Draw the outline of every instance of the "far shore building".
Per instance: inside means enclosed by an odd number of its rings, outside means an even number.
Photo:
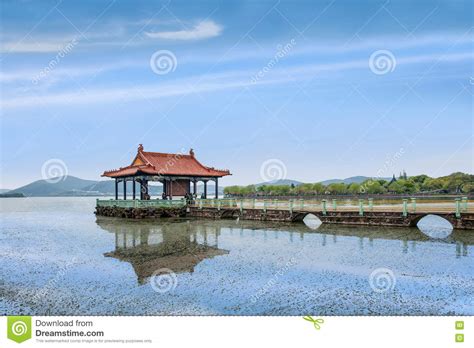
[[[219,178],[230,175],[229,170],[223,170],[205,166],[196,159],[192,148],[188,154],[179,153],[175,154],[144,151],[143,145],[141,143],[138,148],[137,154],[130,165],[114,170],[105,171],[102,176],[115,179],[115,199],[118,200],[119,183],[123,183],[123,199],[127,200],[127,182],[131,182],[132,186],[132,199],[136,199],[136,182],[140,187],[140,199],[143,200],[149,199],[149,182],[159,182],[163,184],[163,191],[165,196],[171,199],[175,196],[186,196],[192,194],[197,195],[197,182],[204,182],[204,198],[207,198],[207,185],[209,181],[215,183],[215,197],[218,198],[218,186]]]

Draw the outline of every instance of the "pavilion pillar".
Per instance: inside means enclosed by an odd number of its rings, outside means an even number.
[[[216,176],[215,183],[215,198],[218,199],[218,179]]]
[[[119,179],[115,178],[115,200],[118,200],[118,180]]]
[[[140,198],[141,200],[145,200],[145,198],[148,193],[148,181],[144,179],[141,179],[140,182]]]
[[[173,198],[173,188],[172,190],[173,184],[172,186],[173,181],[172,178],[169,182],[169,192],[170,190],[169,195],[171,201]]]
[[[135,177],[132,182],[133,200],[137,199],[136,198],[136,184]]]
[[[204,199],[207,199],[207,180],[204,180]]]
[[[124,179],[123,182],[123,199],[125,200],[127,199],[126,184],[126,179]]]
[[[195,178],[193,181],[193,194],[196,195],[197,195],[197,181]]]

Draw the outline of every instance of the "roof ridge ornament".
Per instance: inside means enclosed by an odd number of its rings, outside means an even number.
[[[139,144],[138,148],[138,152],[143,152],[144,148],[142,144]]]
[[[189,155],[193,157],[195,157],[195,154],[193,148],[191,148],[189,152]]]

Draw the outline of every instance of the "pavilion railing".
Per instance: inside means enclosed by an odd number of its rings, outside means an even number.
[[[177,208],[186,206],[186,202],[183,200],[164,200],[160,199],[144,200],[117,200],[113,199],[107,200],[103,200],[97,199],[96,203],[97,207],[110,207],[133,208],[151,208],[172,207]]]

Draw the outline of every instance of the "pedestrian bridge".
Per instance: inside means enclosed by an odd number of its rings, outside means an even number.
[[[313,215],[319,218],[322,223],[330,224],[389,226],[407,227],[414,226],[424,217],[428,215],[436,215],[448,220],[455,229],[474,229],[474,204],[469,202],[466,196],[450,201],[422,202],[414,198],[409,198],[398,201],[383,201],[377,202],[372,199],[346,200],[305,200],[301,199],[281,200],[255,199],[198,199],[192,202],[187,202],[183,200],[97,200],[96,215],[130,218],[182,217],[189,217],[219,219],[235,219],[265,221],[300,222],[308,215]]]
[[[302,199],[285,201],[277,200],[238,200],[232,199],[210,200],[199,200],[188,207],[188,215],[196,217],[217,218],[240,218],[244,220],[276,221],[297,222],[302,221],[307,215],[313,215],[319,218],[322,223],[331,224],[390,226],[408,227],[415,226],[424,217],[428,215],[437,215],[449,221],[454,228],[463,229],[474,229],[474,205],[468,202],[468,198],[464,197],[449,202],[423,203],[417,202],[417,198],[404,199],[399,202],[387,203],[376,203],[373,199],[365,200],[360,199],[356,204],[352,201],[323,200],[319,201]]]

